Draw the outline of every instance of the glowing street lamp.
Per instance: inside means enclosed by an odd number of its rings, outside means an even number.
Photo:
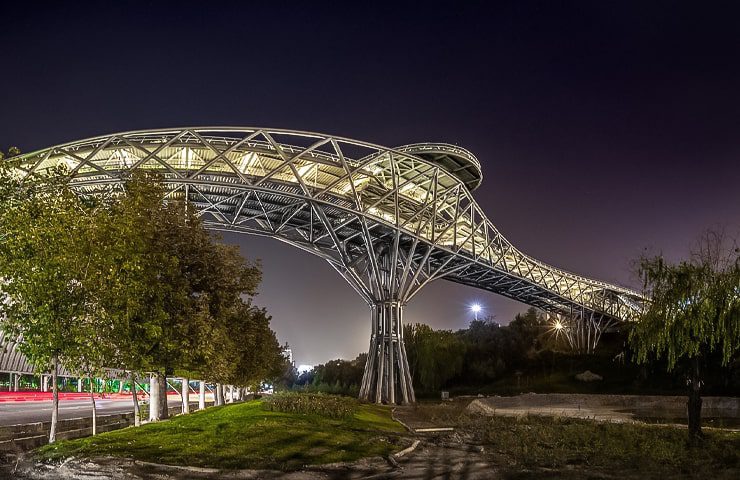
[[[470,307],[470,308],[472,312],[473,312],[475,316],[475,320],[478,320],[478,314],[482,309],[481,305],[476,303]]]

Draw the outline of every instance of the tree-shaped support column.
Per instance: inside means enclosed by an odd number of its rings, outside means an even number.
[[[414,403],[415,399],[403,336],[403,304],[396,300],[375,303],[371,306],[372,326],[370,345],[360,392],[360,399],[393,404],[399,402],[405,404]]]

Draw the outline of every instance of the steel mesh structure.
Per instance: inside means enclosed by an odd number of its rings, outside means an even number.
[[[502,236],[474,200],[471,191],[482,182],[480,163],[469,151],[453,145],[429,143],[390,148],[323,134],[273,129],[218,127],[151,130],[107,135],[57,146],[23,155],[19,176],[42,172],[61,164],[70,169],[72,186],[82,195],[115,193],[131,170],[141,169],[159,172],[165,180],[169,198],[188,199],[197,209],[209,229],[273,237],[325,259],[370,306],[372,322],[369,354],[360,394],[363,399],[393,403],[415,401],[403,339],[403,308],[427,283],[440,278],[501,294],[561,317],[579,318],[594,332],[594,346],[602,330],[616,322],[633,320],[641,308],[642,296],[630,290],[566,272],[523,254]]]

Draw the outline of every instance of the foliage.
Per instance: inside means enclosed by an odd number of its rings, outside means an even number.
[[[220,321],[212,331],[212,340],[219,348],[219,354],[206,359],[204,363],[210,378],[217,382],[238,385],[253,385],[267,379],[278,377],[282,372],[285,361],[282,350],[274,333],[269,327],[270,318],[265,309],[253,306],[250,301],[238,301],[231,309],[224,311]]]
[[[56,168],[43,175],[31,175],[21,183],[13,160],[0,162],[0,273],[3,282],[4,301],[0,302],[0,313],[7,317],[2,326],[21,340],[20,349],[41,371],[48,369],[53,359],[61,361],[68,369],[87,376],[99,375],[103,367],[116,367],[135,372],[150,371],[196,375],[217,382],[245,385],[275,376],[284,361],[266,311],[251,304],[261,277],[259,265],[245,261],[236,247],[221,244],[203,226],[194,209],[184,202],[165,198],[165,190],[158,176],[138,171],[123,183],[123,191],[113,189],[105,194],[79,195],[69,187],[66,170]]]
[[[367,357],[367,353],[362,353],[353,360],[343,360],[339,359],[330,361],[314,367],[313,371],[307,374],[301,375],[298,381],[311,384],[308,390],[322,391],[320,392],[357,396],[362,379],[363,374]]]
[[[346,418],[350,417],[356,413],[360,403],[356,399],[344,396],[330,395],[319,393],[308,393],[282,392],[272,396],[265,400],[263,406],[266,410],[278,412],[301,414],[314,414],[336,419]]]
[[[472,321],[467,329],[458,331],[457,335],[465,344],[463,369],[458,378],[463,382],[477,384],[490,382],[528,366],[536,351],[542,348],[545,322],[543,316],[533,308],[529,308],[524,314],[517,314],[508,326],[501,326],[492,318]]]
[[[424,324],[404,325],[404,335],[409,365],[413,379],[415,387],[423,391],[431,392],[436,391],[450,379],[461,372],[465,353],[465,345],[453,332],[445,330],[436,331]]]
[[[49,441],[55,441],[58,400],[57,370],[60,361],[70,370],[80,375],[91,376],[100,374],[113,352],[110,340],[113,326],[100,301],[105,291],[104,279],[116,264],[111,256],[106,228],[108,212],[97,198],[81,198],[67,185],[68,171],[62,167],[40,174],[30,174],[22,181],[13,159],[8,162],[0,160],[0,192],[2,196],[0,212],[0,275],[3,297],[0,301],[0,316],[4,317],[2,328],[18,341],[18,348],[40,372],[51,370],[53,395],[52,418]],[[95,433],[95,405],[93,401],[93,433]]]
[[[101,232],[96,228],[104,211],[93,203],[81,201],[63,182],[64,170],[58,170],[50,177],[35,177],[24,185],[18,185],[12,190],[8,186],[13,180],[6,177],[1,181],[8,197],[3,200],[2,223],[2,240],[0,244],[0,278],[4,279],[2,288],[5,299],[0,305],[0,313],[5,317],[3,328],[10,334],[20,339],[19,348],[38,369],[48,371],[54,358],[62,361],[73,370],[89,372],[100,367],[107,350],[105,343],[97,340],[104,337],[109,326],[101,314],[97,297],[102,290],[99,278],[108,266],[106,251],[101,246]]]
[[[666,475],[693,476],[697,478],[710,478],[719,474],[721,478],[735,478],[740,469],[740,433],[732,431],[715,431],[708,433],[703,450],[690,449],[685,442],[685,429],[668,426],[602,422],[562,417],[536,416],[485,416],[461,414],[453,406],[420,408],[432,422],[454,426],[471,437],[470,441],[484,446],[487,452],[494,452],[505,471],[521,472],[523,468],[536,475],[562,473],[572,479],[579,470],[585,478],[602,478],[605,473],[610,477],[617,468],[622,478],[651,478]]]
[[[124,185],[124,193],[111,201],[107,236],[115,252],[116,262],[106,279],[106,295],[101,301],[115,328],[116,360],[119,367],[138,372],[149,370],[206,378],[211,381],[245,386],[271,376],[282,360],[278,343],[269,325],[270,318],[265,311],[252,305],[251,300],[261,279],[260,265],[245,261],[236,247],[221,244],[205,229],[189,204],[176,200],[164,200],[165,190],[158,176],[136,171]]]
[[[36,451],[37,458],[52,460],[70,457],[97,457],[110,455],[157,463],[224,469],[270,469],[293,470],[308,465],[350,461],[369,456],[387,455],[401,448],[399,434],[404,431],[403,427],[391,419],[390,408],[376,405],[360,405],[354,415],[347,419],[337,420],[318,415],[292,414],[264,410],[259,400],[214,408],[174,418],[167,422],[148,424],[136,429],[129,428],[76,440],[59,442],[53,446]]]
[[[700,357],[716,350],[721,352],[722,363],[726,365],[740,348],[740,251],[737,247],[724,249],[718,233],[709,231],[702,239],[691,260],[671,265],[661,257],[644,257],[639,260],[639,271],[643,279],[646,296],[650,299],[639,321],[630,334],[630,341],[637,351],[637,361],[646,363],[654,354],[657,358],[666,357],[669,371],[682,359]]]

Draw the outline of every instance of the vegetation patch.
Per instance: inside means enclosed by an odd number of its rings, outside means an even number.
[[[348,397],[318,393],[306,393],[284,392],[275,395],[265,400],[262,407],[268,411],[299,414],[312,414],[319,415],[335,419],[342,419],[349,418],[356,414],[359,404],[358,400]]]
[[[469,436],[468,441],[485,446],[485,451],[495,457],[495,463],[511,473],[536,472],[585,473],[607,477],[618,472],[626,478],[652,478],[664,475],[701,478],[740,478],[740,432],[725,430],[708,430],[700,446],[692,447],[688,445],[685,428],[667,426],[601,422],[561,417],[527,416],[522,417],[462,415],[452,406],[427,406],[419,408],[419,414],[437,422],[452,425]]]
[[[37,449],[34,454],[41,460],[51,461],[71,457],[92,458],[110,455],[163,464],[230,469],[244,468],[294,470],[306,465],[353,461],[363,457],[387,455],[403,447],[403,427],[392,419],[389,407],[374,405],[359,405],[355,414],[346,419],[338,420],[315,414],[284,413],[264,409],[260,400],[213,408],[191,414],[176,417],[168,421],[123,429],[77,440],[63,441]]]

